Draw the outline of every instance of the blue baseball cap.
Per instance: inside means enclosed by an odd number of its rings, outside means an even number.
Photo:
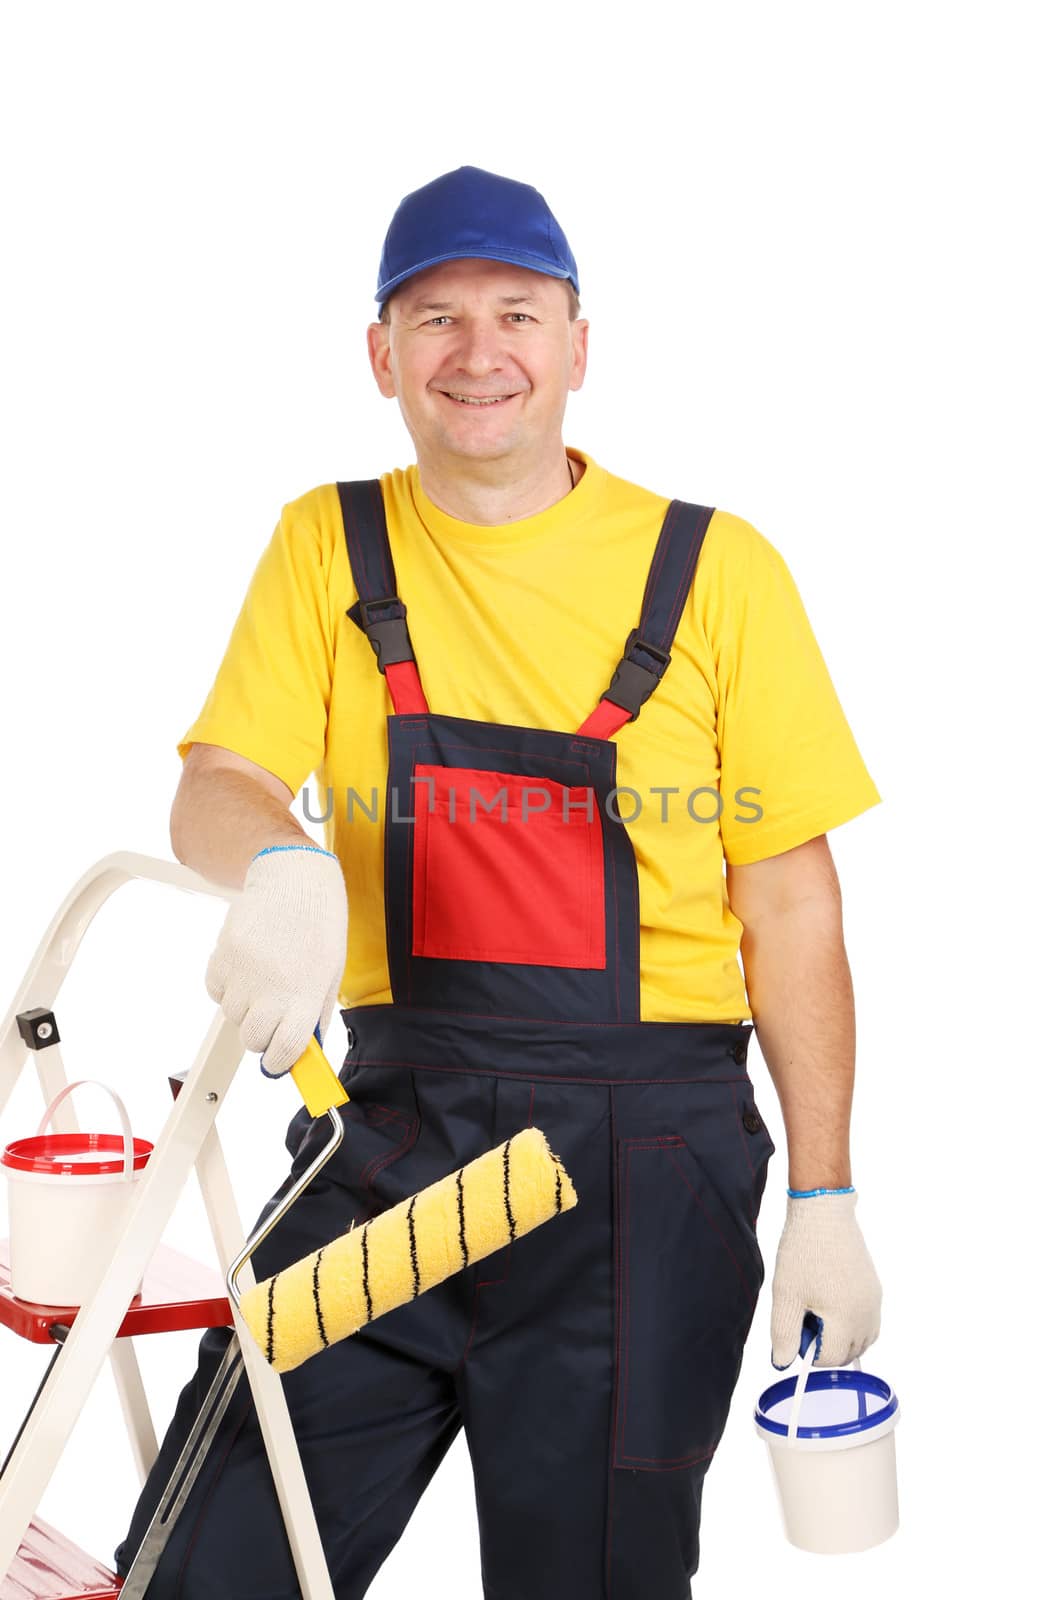
[[[381,304],[403,280],[432,265],[459,258],[482,258],[506,262],[570,281],[579,295],[578,269],[566,238],[542,195],[532,186],[465,164],[404,197],[396,209],[383,244],[375,299]]]

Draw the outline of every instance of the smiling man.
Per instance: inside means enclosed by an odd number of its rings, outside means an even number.
[[[423,270],[390,294],[379,322],[368,329],[369,352],[378,387],[387,398],[396,397],[415,445],[420,483],[426,495],[451,515],[477,526],[522,520],[546,509],[573,487],[585,468],[567,458],[561,426],[568,394],[582,386],[586,369],[588,322],[578,317],[578,299],[570,283],[524,267],[474,258],[451,260]],[[497,330],[503,337],[503,349],[496,350]]]
[[[399,403],[416,461],[373,478],[321,485],[287,504],[254,575],[208,700],[177,746],[185,764],[171,815],[174,853],[206,876],[239,887],[207,969],[207,988],[272,1078],[287,1072],[339,1002],[347,1033],[345,1139],[337,1156],[254,1255],[255,1277],[270,1275],[531,1126],[542,1128],[577,1190],[576,1206],[522,1238],[508,1192],[506,1248],[324,1351],[283,1379],[337,1595],[360,1600],[463,1426],[475,1478],[484,1593],[496,1600],[687,1600],[698,1563],[702,1484],[723,1433],[765,1270],[755,1227],[774,1147],[745,1066],[754,1031],[779,1095],[788,1150],[787,1212],[772,1279],[771,1361],[781,1369],[815,1341],[815,1360],[842,1366],[877,1338],[882,1290],[855,1217],[849,1143],[855,1026],[837,880],[825,835],[880,799],[852,737],[789,571],[775,548],[739,517],[630,483],[562,439],[567,397],[585,382],[588,340],[574,255],[542,195],[528,185],[466,165],[405,197],[384,242],[367,354],[380,394]],[[299,1589],[244,1376],[148,1591],[151,1596],[295,1598]],[[208,1332],[116,1561],[126,1572],[226,1346],[228,1330]],[[328,1130],[300,1110],[287,1131],[292,1168],[259,1222],[316,1156]],[[308,836],[290,806],[311,774],[323,800],[325,850]],[[430,1570],[454,1588],[470,1581],[435,1554]]]

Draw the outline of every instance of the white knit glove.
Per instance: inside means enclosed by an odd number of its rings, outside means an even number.
[[[343,874],[336,856],[313,846],[269,846],[250,862],[241,894],[230,906],[206,972],[206,989],[230,1021],[238,1024],[245,1049],[264,1053],[261,1068],[266,1077],[282,1076],[300,1059],[318,1022],[323,1037],[335,1005],[347,955],[347,900]]]
[[[854,1213],[858,1193],[853,1189],[849,1192],[826,1192],[803,1197],[787,1196],[787,1217],[779,1243],[773,1277],[771,1329],[772,1365],[780,1370],[790,1365],[799,1354],[805,1313],[811,1310],[822,1324],[821,1344],[813,1365],[840,1367],[861,1356],[879,1335],[882,1288]]]

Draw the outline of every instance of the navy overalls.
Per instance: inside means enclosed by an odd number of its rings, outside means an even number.
[[[430,711],[423,694],[391,557],[379,482],[338,485],[357,600],[348,615],[366,634],[391,693],[384,851],[387,949],[393,1003],[344,1009],[350,1047],[340,1075],[349,1096],[344,1144],[252,1259],[258,1281],[533,1125],[543,1129],[578,1193],[578,1205],[282,1376],[338,1600],[361,1600],[457,1433],[464,1426],[475,1481],[484,1600],[687,1600],[698,1563],[702,1482],[722,1434],[765,1271],[754,1229],[774,1148],[744,1070],[751,1025],[640,1021],[638,876],[632,842],[620,818],[614,731],[634,719],[665,671],[711,512],[672,500],[658,539],[641,611],[609,689],[575,732],[484,723]],[[245,1374],[148,1592],[156,1600],[296,1600],[299,1591]],[[127,1568],[229,1337],[209,1330],[116,1563]],[[258,1224],[319,1152],[330,1125],[299,1110],[286,1133],[293,1169]],[[471,1573],[448,1571],[444,1579],[471,1593]]]

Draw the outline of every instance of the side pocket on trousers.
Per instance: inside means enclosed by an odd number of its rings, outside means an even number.
[[[373,1214],[407,1197],[400,1173],[392,1170],[415,1148],[422,1123],[412,1068],[352,1064],[347,1060],[339,1076],[349,1098],[339,1109],[344,1131],[342,1141],[316,1181],[338,1184],[348,1191],[355,1211],[369,1208]],[[331,1138],[332,1126],[328,1116],[312,1118],[303,1106],[296,1114],[287,1131],[287,1148],[294,1157],[292,1173],[299,1177]]]
[[[750,1227],[739,1228],[707,1171],[680,1133],[617,1139],[617,1357],[613,1465],[634,1470],[674,1470],[709,1460],[722,1436],[763,1278],[762,1259]]]
[[[406,1187],[399,1173],[391,1170],[412,1152],[418,1141],[422,1121],[412,1068],[406,1067],[381,1067],[360,1063],[344,1082],[350,1101],[342,1110],[346,1131],[342,1147],[334,1159],[339,1169],[334,1176],[354,1193],[360,1206],[369,1206],[374,1213],[406,1198]]]

